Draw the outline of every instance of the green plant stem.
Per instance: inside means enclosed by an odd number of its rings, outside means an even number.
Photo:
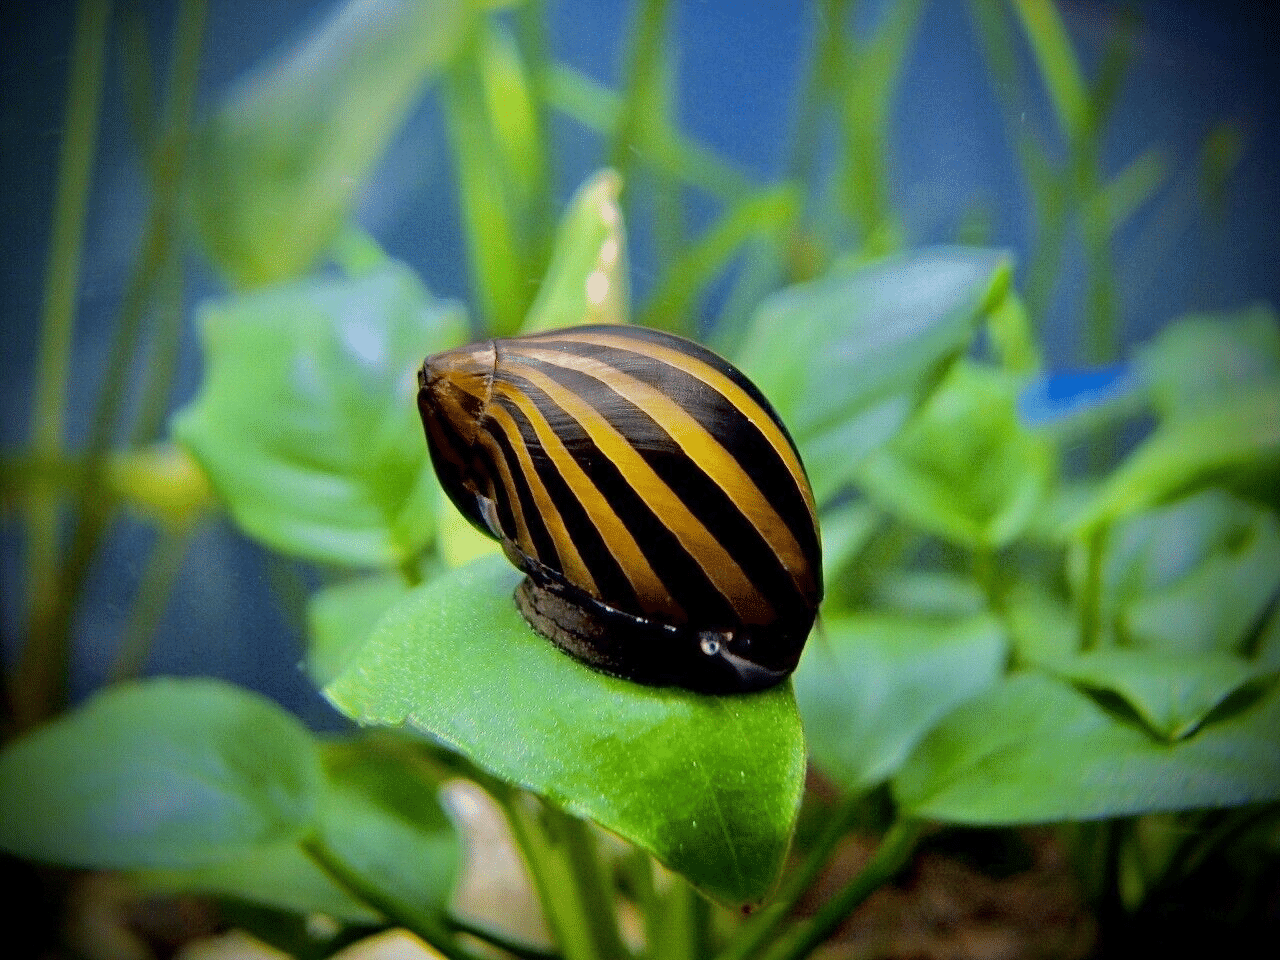
[[[478,65],[479,39],[474,36],[455,59],[454,64],[443,76],[441,100],[454,161],[454,171],[467,246],[473,292],[486,332],[502,335],[514,334],[523,320],[533,292],[525,282],[526,265],[517,242],[517,230],[508,188],[503,180],[481,89],[481,78]]]
[[[447,916],[445,922],[452,931],[464,933],[523,960],[562,960],[561,953],[545,950],[517,941],[486,927],[455,916]]]
[[[533,111],[534,133],[540,156],[545,158],[551,154],[547,124],[550,63],[546,33],[546,0],[525,0],[515,10],[515,39],[526,69]],[[535,251],[534,261],[538,275],[543,274],[550,257],[556,226],[556,211],[550,164],[544,161],[539,168],[539,175],[530,204],[529,216],[532,227],[531,244]]]
[[[611,888],[596,854],[594,839],[587,824],[526,793],[484,777],[481,781],[504,810],[513,834],[527,862],[548,923],[566,960],[621,960],[626,954],[617,925],[616,911],[610,895]]]
[[[776,236],[788,229],[799,209],[798,192],[791,184],[757,194],[727,211],[666,273],[652,295],[638,322],[642,325],[677,331],[685,319],[692,315],[697,297],[738,250],[754,236]]]
[[[190,545],[192,530],[186,529],[179,531],[161,530],[151,552],[132,604],[122,640],[109,676],[111,683],[139,676],[144,669],[153,638],[165,611],[165,605],[180,574],[183,560]]]
[[[339,857],[316,836],[303,840],[302,849],[313,861],[342,887],[395,924],[404,928],[422,940],[449,960],[488,960],[460,945],[443,917],[413,907],[400,901],[387,891],[367,882],[357,871]]]
[[[920,821],[905,819],[895,822],[886,833],[875,853],[862,870],[829,900],[811,917],[803,921],[773,944],[762,956],[767,960],[797,960],[806,956],[831,935],[848,916],[872,894],[890,880],[908,864],[925,827]]]
[[[109,7],[107,0],[83,0],[78,4],[70,68],[64,136],[59,163],[50,248],[45,273],[45,291],[31,425],[31,445],[36,456],[57,457],[62,451],[70,367],[70,350],[78,297],[84,232],[102,89]],[[51,628],[57,616],[58,572],[58,503],[52,494],[33,497],[29,506],[27,573],[29,632],[14,673],[10,697],[19,729],[29,727],[51,713],[66,699],[67,639]]]
[[[661,891],[651,878],[646,914],[646,955],[653,960],[698,960],[709,955],[710,925],[710,903],[679,875],[667,874]],[[649,857],[650,870],[655,872],[662,869]]]
[[[740,201],[753,195],[756,188],[749,178],[714,152],[665,125],[645,132],[652,138],[644,144],[643,151],[651,168],[667,173],[681,182],[725,202]],[[621,96],[578,71],[564,64],[553,63],[548,66],[546,93],[548,103],[557,110],[601,135],[610,136],[616,128],[621,107]]]
[[[179,206],[186,168],[207,11],[205,0],[184,0],[179,7],[173,58],[167,93],[167,119],[154,162],[154,183],[161,232],[168,237],[168,254],[158,271],[155,317],[156,326],[147,378],[131,438],[131,445],[153,441],[161,434],[167,416],[181,343],[182,315],[185,279],[179,244]]]
[[[1088,89],[1061,17],[1051,0],[1010,0],[1011,6],[1018,17],[1029,42],[1039,70],[1043,78],[1060,125],[1069,144],[1080,144],[1090,135],[1091,123]]]
[[[846,797],[829,817],[798,868],[786,876],[780,888],[770,902],[746,921],[733,940],[719,956],[717,960],[747,960],[772,941],[791,915],[800,899],[808,892],[824,870],[837,846],[847,833],[863,802],[861,793]]]
[[[667,26],[668,0],[642,0],[632,32],[632,38],[623,93],[609,150],[609,165],[621,175],[626,190],[635,153],[646,143],[645,127],[663,123],[665,118],[654,118],[651,112],[661,101],[661,84],[666,58],[663,49]]]

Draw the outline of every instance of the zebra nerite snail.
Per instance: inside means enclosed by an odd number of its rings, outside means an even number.
[[[603,672],[651,685],[675,685],[707,693],[759,690],[783,681],[796,666],[822,597],[820,541],[813,498],[802,463],[785,428],[759,390],[737,369],[700,345],[669,334],[630,326],[583,326],[507,339],[496,339],[430,356],[420,368],[418,402],[433,463],[446,494],[474,525],[500,542],[509,560],[527,575],[515,593],[518,608],[535,629],[567,652]]]

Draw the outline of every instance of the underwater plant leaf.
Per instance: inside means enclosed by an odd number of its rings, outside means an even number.
[[[1160,410],[1166,415],[1195,411],[1216,404],[1223,395],[1280,380],[1280,319],[1267,307],[1256,307],[1235,314],[1191,315],[1171,323],[1137,352],[1136,362]]]
[[[308,674],[317,687],[322,687],[341,673],[384,613],[410,589],[399,574],[377,574],[322,588],[311,595],[307,601],[308,646],[305,662]]]
[[[1210,489],[1119,521],[1108,532],[1099,574],[1098,604],[1104,636],[1127,645],[1192,653],[1215,650],[1234,653],[1256,624],[1280,587],[1280,523],[1273,513],[1222,490]],[[1074,543],[1069,563],[1077,594],[1084,592],[1087,545]]]
[[[0,848],[31,859],[84,868],[181,868],[208,865],[298,837],[314,825],[323,784],[319,753],[308,731],[289,714],[256,694],[217,681],[164,679],[122,684],[97,694],[84,705],[7,745],[0,754]]]
[[[813,761],[845,791],[862,793],[891,777],[923,735],[953,708],[995,683],[1002,674],[1008,643],[998,623],[988,616],[962,620],[884,615],[858,615],[824,622],[824,634],[814,637],[807,646],[793,682]]]
[[[772,402],[803,451],[820,433],[838,426],[883,396],[916,390],[942,362],[966,347],[983,317],[1002,300],[1012,280],[1008,255],[994,250],[940,247],[889,257],[855,269],[838,269],[815,281],[786,288],[764,301],[754,316],[736,361]]]
[[[457,50],[473,15],[470,0],[362,0],[344,3],[298,46],[244,79],[196,136],[192,151],[192,206],[198,231],[212,260],[236,286],[259,286],[297,277],[313,266],[349,218],[358,193],[412,106]]]
[[[438,484],[428,458],[415,401],[415,370],[426,354],[459,344],[466,334],[460,309],[432,298],[409,270],[390,261],[381,268],[354,278],[318,278],[237,296],[207,306],[200,321],[208,368],[200,394],[175,417],[173,434],[196,457],[237,524],[253,537],[283,553],[350,566],[398,566],[415,556],[433,538]]]
[[[348,922],[370,924],[385,922],[383,914],[338,882],[305,848],[320,843],[329,862],[338,865],[343,879],[358,878],[357,890],[378,890],[380,906],[394,902],[400,917],[442,910],[450,895],[459,860],[459,840],[437,799],[437,784],[406,756],[365,741],[337,741],[322,748],[326,779],[315,828],[305,842],[269,843],[234,858],[181,870],[134,871],[131,878],[143,891],[213,895],[304,914],[320,912]]]
[[[443,912],[451,895],[461,856],[460,839],[438,800],[438,786],[409,755],[357,741],[328,744],[323,752],[328,785],[323,797],[316,840],[325,858],[341,864],[343,877],[358,877],[360,888],[376,890],[402,917]]]
[[[450,572],[411,593],[384,617],[346,672],[323,691],[336,708],[362,724],[411,728],[448,745],[500,779],[531,790],[574,815],[590,819],[644,849],[712,897],[735,906],[761,901],[780,874],[799,806],[806,764],[803,734],[789,683],[758,694],[709,697],[674,688],[652,688],[597,673],[563,653],[525,624],[511,597],[520,575],[499,558],[487,558]]]
[[[384,919],[377,911],[364,904],[340,885],[295,842],[262,845],[245,854],[211,864],[179,870],[130,871],[130,881],[140,892],[160,894],[189,894],[222,897],[300,914],[321,913],[344,922],[373,925]]]
[[[1053,672],[1086,688],[1112,692],[1123,697],[1156,735],[1170,741],[1182,738],[1196,730],[1210,712],[1243,686],[1260,675],[1258,669],[1242,657],[1220,652],[1188,654],[1162,651],[1109,648],[1082,652],[1075,656],[1045,663]]]
[[[1063,681],[1039,672],[1018,672],[953,711],[923,739],[891,782],[894,795],[905,814],[970,825],[1008,825],[1084,820],[1203,808],[1232,807],[1280,798],[1280,751],[1276,750],[1275,731],[1280,728],[1280,686],[1274,686],[1249,705],[1172,743],[1155,738],[1143,727],[1118,720],[1086,694]]]
[[[630,312],[626,242],[619,197],[623,183],[616,172],[606,169],[594,174],[578,188],[561,220],[548,270],[521,330],[523,334],[591,323],[628,323]]]
[[[1263,477],[1269,486],[1280,466],[1280,380],[1269,380],[1217,398],[1211,405],[1174,415],[1160,423],[1149,437],[1121,463],[1072,522],[1072,529],[1079,533],[1171,498],[1199,484],[1239,476]]]
[[[1017,415],[1015,386],[1009,374],[964,362],[957,364],[913,420],[887,444],[872,452],[857,471],[857,485],[877,506],[931,532],[968,547],[991,548],[1007,545],[1025,529],[1047,492],[1055,471],[1055,454],[1047,441],[1023,427]]]

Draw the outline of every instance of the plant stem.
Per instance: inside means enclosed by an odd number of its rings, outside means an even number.
[[[628,185],[635,148],[646,140],[645,128],[664,119],[651,117],[650,110],[661,101],[661,84],[665,59],[663,44],[666,35],[668,0],[643,0],[632,33],[633,40],[628,57],[627,77],[609,152],[609,164],[622,177],[625,191]]]
[[[684,183],[725,202],[742,201],[754,195],[756,187],[743,173],[708,148],[667,127],[647,131],[652,138],[643,145],[647,160],[653,168],[669,174]],[[616,92],[564,64],[553,63],[548,67],[546,93],[548,105],[596,132],[608,137],[616,129],[622,101]]]
[[[923,823],[909,818],[895,822],[885,834],[878,849],[864,868],[814,914],[778,941],[763,955],[766,960],[797,960],[806,956],[831,935],[848,916],[871,895],[907,865],[925,828]]]
[[[192,531],[188,528],[180,531],[160,530],[157,541],[153,547],[130,610],[130,615],[108,679],[113,683],[139,676],[145,667],[150,645],[165,611],[166,603],[182,569],[182,562],[190,544]]]
[[[449,916],[444,921],[453,930],[474,937],[522,960],[563,960],[558,952],[541,949],[509,938],[503,934],[459,917]]]
[[[33,452],[39,457],[56,457],[62,452],[70,366],[70,349],[78,298],[83,240],[102,89],[109,5],[105,0],[81,0],[77,10],[70,69],[64,138],[60,158],[50,247],[45,276],[45,291],[31,431]],[[58,576],[58,503],[52,494],[34,496],[30,502],[27,571],[30,630],[15,670],[11,698],[18,728],[26,728],[52,713],[66,698],[67,638],[48,627],[56,617]]]
[[[827,820],[821,833],[810,848],[799,868],[785,878],[781,887],[770,902],[747,921],[730,944],[719,956],[718,960],[746,960],[771,941],[790,916],[799,900],[808,892],[823,871],[836,847],[846,834],[863,801],[861,793],[846,797]]]
[[[594,840],[587,824],[534,797],[487,777],[480,781],[501,806],[532,875],[548,923],[566,960],[621,960],[626,954],[617,925],[616,911],[610,895],[611,888],[597,857]]]
[[[476,954],[459,944],[442,917],[403,903],[387,891],[367,882],[361,874],[340,858],[320,838],[312,837],[302,841],[302,849],[322,870],[358,899],[384,916],[394,924],[402,927],[422,940],[449,960],[488,960],[487,956]]]

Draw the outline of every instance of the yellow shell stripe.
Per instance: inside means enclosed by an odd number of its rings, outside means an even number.
[[[774,613],[760,588],[753,584],[732,556],[618,431],[587,401],[537,369],[517,362],[509,352],[506,357],[506,372],[522,377],[535,385],[578,422],[597,447],[617,468],[634,491],[663,522],[704,572],[709,580],[747,623],[765,623],[773,621]],[[520,353],[540,353],[521,346]],[[551,354],[559,360],[565,359],[561,354]]]
[[[521,412],[533,428],[543,448],[562,477],[578,499],[608,549],[615,557],[622,558],[621,567],[646,613],[683,612],[670,598],[668,589],[651,567],[626,525],[617,515],[612,506],[579,465],[533,401],[515,385],[495,379],[493,386],[495,393],[513,403]]]
[[[503,450],[485,430],[477,430],[476,441],[486,447],[490,452],[501,479],[511,511],[517,527],[515,541],[527,555],[540,560],[532,542],[515,485],[507,464]],[[473,396],[477,395],[471,391],[464,391]],[[490,497],[495,493],[491,489]]]
[[[599,600],[601,596],[594,580],[582,559],[551,496],[539,478],[522,435],[515,421],[507,411],[497,404],[490,404],[485,412],[491,421],[502,430],[516,456],[521,471],[529,487],[540,514],[556,547],[562,569],[571,581],[584,588]]]
[[[638,341],[630,337],[595,331],[571,331],[558,336],[543,336],[538,338],[538,343],[577,342],[619,349],[657,359],[699,380],[720,394],[755,426],[779,455],[794,479],[809,510],[811,520],[816,526],[816,507],[803,467],[787,437],[759,403],[731,379],[712,366],[679,350],[646,340]]]
[[[775,552],[803,596],[812,591],[811,570],[805,554],[790,528],[759,489],[755,482],[729,450],[682,406],[660,390],[600,360],[522,345],[518,354],[553,365],[583,373],[603,383],[647,414],[672,436],[688,458],[720,488]]]

